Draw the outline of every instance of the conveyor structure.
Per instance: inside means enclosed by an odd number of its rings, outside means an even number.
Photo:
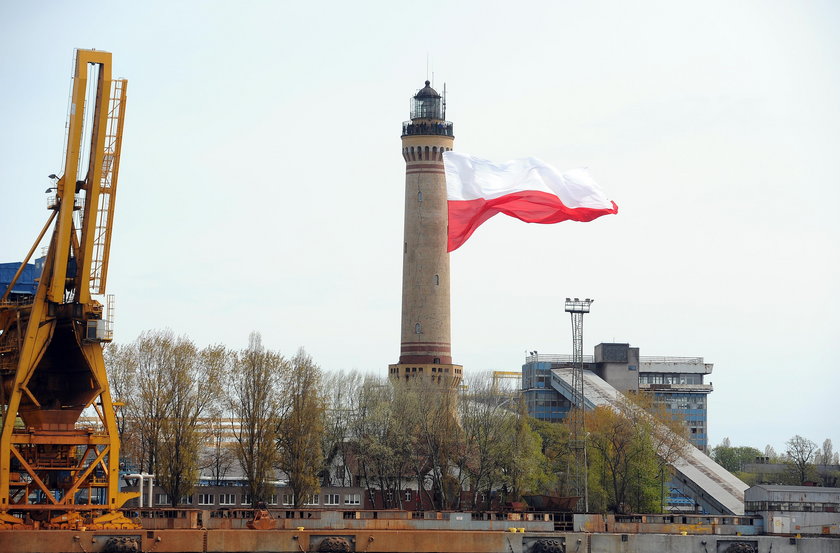
[[[744,514],[744,493],[748,486],[691,444],[686,440],[683,452],[672,465],[675,472],[675,479],[685,493],[707,512],[716,514],[739,515]],[[584,369],[583,374],[585,409],[592,409],[603,406],[617,408],[623,396],[619,391],[590,371]],[[570,401],[574,401],[573,369],[569,368],[552,369],[551,386]]]

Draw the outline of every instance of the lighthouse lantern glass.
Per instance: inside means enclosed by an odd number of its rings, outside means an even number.
[[[413,98],[411,118],[414,119],[426,118],[443,120],[442,102],[440,97],[428,96],[422,96]]]

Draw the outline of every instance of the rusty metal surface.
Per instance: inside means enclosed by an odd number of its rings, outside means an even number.
[[[540,544],[556,544],[556,550],[579,553],[619,553],[623,552],[652,553],[656,552],[691,553],[704,550],[715,553],[735,542],[757,543],[759,552],[771,550],[775,553],[837,553],[840,549],[840,541],[828,537],[794,538],[774,536],[759,536],[748,538],[729,536],[723,537],[704,535],[606,533],[508,532],[430,531],[340,531],[332,533],[325,528],[317,531],[277,530],[150,530],[126,532],[114,531],[80,532],[58,530],[52,531],[19,530],[15,531],[0,531],[0,553],[103,553],[108,540],[126,537],[138,541],[142,551],[152,553],[298,553],[318,551],[325,538],[338,537],[347,542],[346,553],[541,553]]]

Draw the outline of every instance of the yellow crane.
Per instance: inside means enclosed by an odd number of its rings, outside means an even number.
[[[112,78],[112,53],[93,50],[76,50],[63,176],[54,178],[48,221],[0,299],[0,402],[3,411],[0,438],[0,527],[15,528],[30,526],[74,528],[84,522],[95,527],[119,528],[130,527],[130,522],[116,511],[137,494],[119,492],[119,440],[115,413],[103,359],[103,344],[112,339],[102,304],[91,296],[105,293],[122,138],[127,81]],[[34,294],[13,293],[16,282],[51,225],[52,235]],[[86,428],[79,420],[83,410],[94,408],[100,424]]]

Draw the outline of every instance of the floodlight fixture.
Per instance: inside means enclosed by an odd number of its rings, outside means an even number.
[[[573,300],[569,298],[566,298],[565,305],[565,311],[571,313],[589,313],[591,304],[596,300],[587,298],[583,300],[576,298]]]

